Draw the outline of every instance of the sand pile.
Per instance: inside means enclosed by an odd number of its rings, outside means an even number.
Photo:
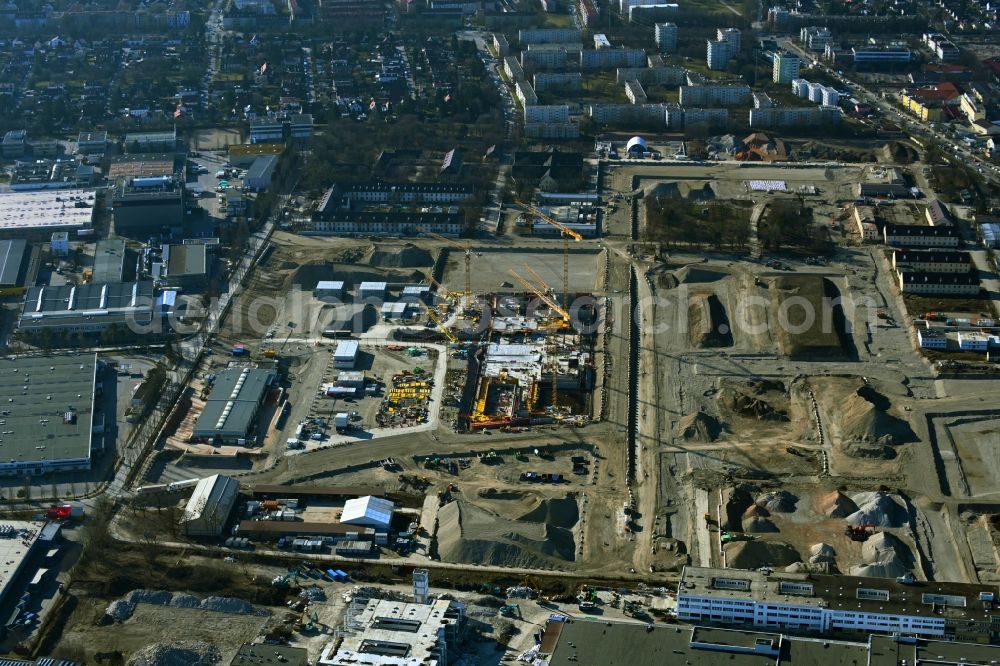
[[[809,549],[810,555],[809,560],[810,564],[815,564],[827,562],[831,563],[835,561],[836,553],[834,548],[828,544],[820,542],[822,543],[813,544]]]
[[[438,548],[441,558],[446,561],[482,564],[497,566],[535,568],[551,568],[575,560],[575,544],[572,529],[579,517],[575,500],[562,500],[544,501],[520,520],[509,519],[463,500],[459,500],[443,506],[439,511]]]
[[[724,408],[738,415],[759,420],[788,421],[787,413],[788,403],[787,394],[782,383],[764,380],[754,381],[755,380],[739,381],[724,380],[718,394],[717,401]]]
[[[909,572],[912,562],[912,556],[908,549],[898,538],[885,532],[881,532],[870,537],[863,545],[862,550],[861,564],[851,568],[850,575],[861,576],[895,578]]]
[[[754,504],[747,508],[743,515],[744,520],[756,517],[766,518],[770,516],[770,512],[765,508],[757,504]]]
[[[833,416],[836,418],[842,442],[847,443],[860,442],[877,444],[881,446],[889,446],[908,441],[913,437],[913,432],[905,421],[886,412],[890,405],[889,400],[868,385],[863,385],[843,400],[841,406]]]
[[[366,263],[374,267],[389,268],[412,268],[433,266],[434,258],[431,252],[416,246],[411,243],[407,243],[400,246],[379,244],[375,246]]]
[[[908,514],[904,501],[896,496],[880,492],[855,494],[853,500],[859,509],[845,518],[850,525],[872,525],[882,527],[902,527],[908,522]]]
[[[688,310],[689,338],[692,345],[701,348],[732,347],[733,339],[725,309],[718,297],[713,294],[697,294],[690,297]]]
[[[721,433],[722,428],[716,419],[702,411],[699,411],[694,413],[686,415],[679,420],[677,428],[677,435],[682,438],[689,441],[710,442],[715,441]]]
[[[756,499],[755,503],[772,513],[779,512],[789,513],[795,511],[796,506],[798,499],[788,491],[782,490],[762,494]]]
[[[820,510],[825,516],[836,518],[845,518],[859,509],[854,501],[839,491],[834,491],[822,497],[819,499]]]
[[[749,519],[745,520],[743,524],[745,533],[775,533],[779,531],[778,527],[769,519],[762,517],[756,516]]]
[[[725,522],[722,526],[723,530],[737,532],[742,531],[742,521],[744,513],[752,504],[752,493],[754,488],[746,484],[726,489],[723,493],[722,498]]]
[[[755,569],[766,566],[777,567],[784,567],[802,560],[799,554],[790,544],[781,542],[741,541],[727,544],[723,546],[726,556],[727,567],[741,569]]]

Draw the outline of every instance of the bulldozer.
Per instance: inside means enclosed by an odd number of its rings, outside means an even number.
[[[875,525],[868,524],[856,526],[852,525],[847,525],[844,534],[853,541],[858,542],[865,542],[870,537],[877,533],[878,529]]]

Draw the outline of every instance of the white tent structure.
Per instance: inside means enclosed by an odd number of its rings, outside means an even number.
[[[183,524],[186,534],[190,536],[217,536],[221,535],[236,501],[239,483],[233,478],[216,474],[202,479],[197,483],[184,511]]]
[[[346,524],[372,527],[378,529],[388,529],[395,507],[393,501],[371,496],[367,496],[349,500],[345,504],[341,517],[340,522]]]

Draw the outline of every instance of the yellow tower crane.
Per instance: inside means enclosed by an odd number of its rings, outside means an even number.
[[[437,327],[451,343],[457,343],[458,339],[443,323],[431,307],[425,307],[428,318],[435,323]]]
[[[562,318],[562,326],[568,326],[571,318],[568,312],[560,306],[555,300],[528,281],[511,268],[510,273],[517,282],[534,294]],[[552,394],[552,405],[554,413],[558,406],[558,361],[556,357],[557,348],[555,342],[554,335],[548,335],[546,339],[546,354],[550,367],[552,382],[551,388]]]
[[[560,231],[564,242],[563,263],[563,309],[569,309],[569,239],[572,238],[576,241],[580,241],[584,239],[579,233],[545,213],[533,205],[523,202],[517,202],[531,214],[550,224]]]
[[[471,284],[471,267],[473,252],[471,245],[464,244],[431,231],[424,229],[420,230],[427,236],[446,243],[464,252],[465,272],[464,296],[465,300],[464,308],[472,308],[473,298]]]
[[[548,294],[554,294],[553,289],[547,283],[541,275],[528,264],[524,264],[524,269],[535,279],[537,284]]]

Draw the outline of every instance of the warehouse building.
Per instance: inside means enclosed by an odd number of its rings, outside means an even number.
[[[465,625],[465,604],[452,600],[434,600],[428,603],[414,603],[377,599],[372,599],[349,607],[340,626],[335,629],[335,638],[321,653],[318,666],[356,666],[360,664],[370,664],[384,666],[446,666],[449,662],[449,648],[454,648],[461,638]]]
[[[972,273],[940,273],[914,272],[904,270],[896,272],[900,290],[904,294],[964,296],[974,296],[979,294],[981,287],[978,277]]]
[[[0,360],[0,400],[3,404],[4,433],[2,437],[3,453],[0,462],[0,476],[35,476],[52,472],[90,469],[91,454],[94,447],[93,436],[94,406],[98,363],[96,354],[80,354],[71,356],[57,355],[28,357]]]
[[[152,281],[140,281],[132,283],[94,283],[81,285],[37,286],[28,289],[18,324],[18,330],[26,333],[61,332],[99,333],[114,325],[121,331],[131,330],[138,331],[152,324],[154,312],[154,286]]]
[[[883,230],[883,237],[886,244],[904,247],[943,248],[957,248],[960,242],[959,232],[953,227],[947,226],[934,227],[930,226],[890,224],[886,224]]]
[[[184,189],[182,183],[170,176],[153,176],[128,179],[116,188],[112,198],[113,216],[116,233],[123,234],[139,230],[144,231],[155,230],[165,227],[178,227],[183,223],[184,215],[183,197]]]
[[[274,155],[258,157],[252,164],[248,170],[243,182],[244,188],[254,192],[258,192],[269,187],[278,163],[278,156]]]
[[[208,249],[205,244],[163,244],[161,248],[161,261],[153,264],[152,273],[158,283],[163,283],[191,292],[201,291],[206,287],[209,276]]]
[[[194,426],[192,434],[193,438],[220,444],[230,443],[244,445],[255,440],[257,417],[268,390],[275,382],[276,376],[267,370],[244,367],[233,367],[218,373],[211,392],[207,399],[203,410]]]
[[[349,500],[345,503],[340,522],[344,524],[369,527],[383,531],[388,530],[396,507],[392,501],[369,495]]]
[[[98,241],[95,245],[94,261],[90,281],[97,283],[110,283],[121,282],[123,278],[126,249],[125,241],[118,239],[104,239]]]
[[[24,239],[0,240],[0,290],[16,289],[23,285],[27,266],[27,260],[30,255],[28,243]]]
[[[239,485],[237,481],[230,477],[217,474],[199,480],[185,508],[182,522],[185,533],[189,536],[214,537],[221,536],[237,499]]]
[[[350,370],[354,368],[356,364],[359,351],[359,342],[356,340],[345,340],[338,343],[334,355],[334,364],[336,369],[346,369]]]
[[[812,632],[820,634],[903,634],[921,638],[958,640],[987,643],[1000,632],[1000,614],[995,605],[997,587],[988,585],[916,581],[911,577],[904,580],[813,574],[778,573],[768,569],[752,571],[707,568],[687,566],[682,573],[677,596],[677,618],[683,622],[754,626]]]
[[[61,231],[78,232],[92,227],[96,198],[96,191],[87,189],[75,189],[66,191],[45,190],[25,192],[0,192],[0,233],[3,237],[34,238],[47,241],[53,232]]]

